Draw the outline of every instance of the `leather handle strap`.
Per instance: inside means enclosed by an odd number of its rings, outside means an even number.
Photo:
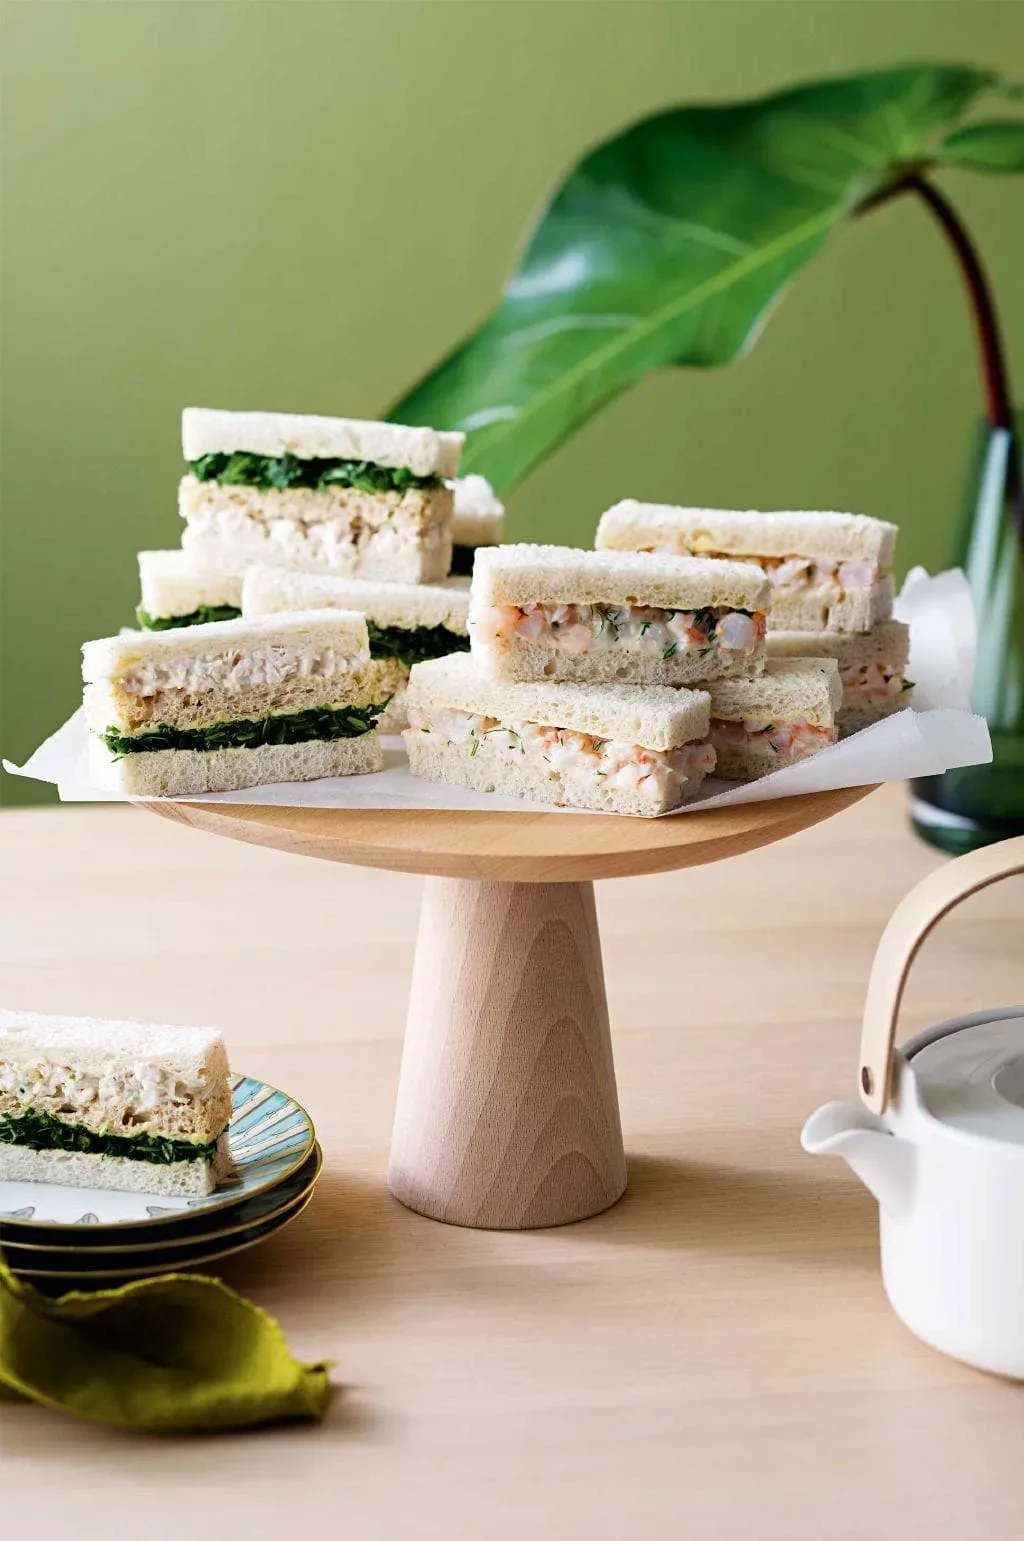
[[[888,922],[877,949],[870,974],[863,1018],[860,1052],[859,1083],[862,1100],[873,1113],[882,1114],[888,1105],[891,1086],[894,1042],[900,1006],[909,972],[922,944],[940,920],[967,898],[1006,877],[1024,874],[1024,836],[981,848],[957,859],[933,872],[905,896]]]

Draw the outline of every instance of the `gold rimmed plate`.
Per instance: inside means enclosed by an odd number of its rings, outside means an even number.
[[[313,1151],[300,1169],[284,1182],[236,1205],[215,1212],[186,1217],[142,1238],[133,1227],[66,1227],[54,1231],[50,1240],[27,1240],[0,1224],[0,1242],[10,1262],[23,1257],[27,1263],[33,1254],[43,1253],[84,1260],[87,1266],[103,1266],[103,1259],[109,1256],[147,1255],[169,1249],[213,1243],[273,1220],[293,1207],[299,1199],[310,1194],[321,1173],[323,1161],[320,1145],[315,1143]]]
[[[117,1282],[169,1273],[192,1272],[252,1247],[274,1234],[299,1216],[311,1201],[313,1189],[302,1195],[283,1213],[261,1224],[249,1227],[227,1239],[228,1245],[220,1245],[214,1237],[197,1244],[153,1251],[147,1263],[140,1262],[138,1253],[129,1254],[125,1265],[109,1255],[99,1268],[78,1260],[77,1255],[66,1252],[35,1252],[29,1257],[7,1253],[8,1264],[17,1276],[32,1280],[64,1281],[69,1289],[81,1284],[101,1287]]]

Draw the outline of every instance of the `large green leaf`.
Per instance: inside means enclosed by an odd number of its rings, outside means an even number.
[[[938,160],[988,172],[1024,172],[1024,122],[1011,120],[991,120],[971,124],[957,130],[942,141],[936,152]]]
[[[745,104],[681,107],[644,120],[589,154],[569,176],[541,217],[496,310],[483,325],[392,409],[391,420],[467,430],[469,437],[463,467],[487,475],[500,492],[509,488],[610,399],[649,372],[670,365],[720,366],[748,349],[785,285],[821,246],[834,228],[929,160],[936,144],[999,79],[989,71],[947,67],[914,67],[830,80]]]

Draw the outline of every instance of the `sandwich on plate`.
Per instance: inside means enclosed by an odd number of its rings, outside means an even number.
[[[186,523],[182,545],[202,566],[239,571],[258,561],[303,570],[396,581],[425,582],[446,577],[451,559],[452,491],[446,479],[454,476],[465,436],[425,428],[311,416],[188,408],[182,415],[183,450],[189,469],[179,488],[179,510]]]
[[[708,744],[709,698],[704,691],[608,684],[508,683],[483,672],[472,655],[462,654],[413,666],[407,694],[408,728],[404,735],[411,772],[420,778],[552,804],[631,815],[650,816],[667,813],[691,799],[714,768],[715,756]]]
[[[754,560],[764,569],[771,583],[770,629],[847,631],[866,632],[891,614],[894,595],[892,572],[897,526],[868,516],[828,512],[743,512],[673,507],[626,500],[602,515],[595,542],[603,550],[635,550]]]
[[[228,1062],[222,1037],[213,1031],[0,1010],[0,1179],[195,1197],[207,1195],[232,1172],[227,1133],[232,1107]]]
[[[83,649],[84,706],[89,735],[90,772],[97,785],[129,795],[148,796],[203,793],[377,771],[383,764],[376,723],[385,703],[374,700],[364,675],[370,657],[364,616],[335,609],[299,614],[234,620],[168,631],[134,632],[86,643]]]
[[[380,731],[397,731],[405,726],[405,690],[412,664],[468,649],[469,588],[449,581],[435,585],[377,582],[292,572],[278,568],[257,566],[246,570],[242,596],[243,612],[247,617],[335,607],[364,614],[368,630],[370,661],[365,673],[372,699],[389,701],[379,720]]]
[[[136,611],[138,626],[147,630],[163,630],[237,618],[241,613],[242,573],[198,567],[187,552],[176,549],[138,552],[141,599]]]
[[[539,545],[512,545],[477,550],[468,618],[473,652],[481,667],[504,679],[681,685],[759,671],[763,664],[765,620],[769,589],[763,573],[754,564]]]
[[[716,752],[716,776],[724,780],[749,781],[797,762],[837,742],[836,713],[843,695],[835,659],[811,659],[769,659],[763,675],[755,679],[718,681],[709,686],[711,716],[709,738]]]
[[[770,633],[767,642],[769,658],[829,657],[837,661],[843,693],[837,720],[840,739],[880,719],[911,704],[913,686],[905,677],[909,651],[909,629],[903,622],[889,620],[877,623],[868,634],[784,631]]]
[[[503,536],[505,508],[495,495],[490,484],[483,476],[472,474],[455,480],[454,486],[454,509],[452,526],[453,552],[451,571],[455,575],[468,575],[472,573],[476,548],[501,544]]]

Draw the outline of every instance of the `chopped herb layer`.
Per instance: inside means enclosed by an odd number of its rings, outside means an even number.
[[[80,1125],[68,1123],[44,1111],[29,1108],[25,1113],[0,1115],[0,1144],[20,1146],[39,1151],[60,1150],[115,1157],[161,1165],[200,1161],[211,1163],[216,1155],[216,1142],[205,1144],[142,1133],[131,1135],[97,1132]]]
[[[141,629],[156,631],[199,625],[239,618],[242,611],[238,608],[230,605],[216,606],[202,605],[188,613],[164,617],[152,617],[140,604],[136,609],[136,619]]]
[[[412,489],[431,491],[441,487],[442,481],[436,476],[418,476],[406,468],[381,466],[371,462],[339,459],[305,459],[290,455],[272,457],[241,452],[230,453],[211,453],[189,462],[190,471],[199,481],[268,489],[303,488],[320,491],[335,487],[351,488],[368,493],[402,492]]]
[[[387,702],[378,705],[313,708],[290,714],[273,715],[253,720],[224,721],[195,728],[181,728],[167,722],[129,736],[110,726],[102,735],[106,747],[117,757],[135,753],[169,750],[212,751],[229,748],[257,748],[266,745],[291,745],[316,740],[339,740],[359,737],[373,729]]]
[[[371,657],[375,659],[395,659],[408,668],[418,662],[446,656],[452,653],[470,650],[470,642],[468,636],[458,634],[443,626],[379,627],[369,618],[367,622]]]

